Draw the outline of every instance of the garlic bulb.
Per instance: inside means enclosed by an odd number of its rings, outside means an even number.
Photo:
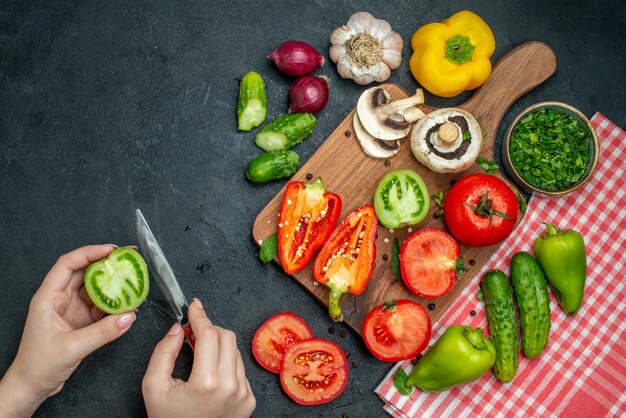
[[[336,28],[331,35],[330,58],[336,63],[339,74],[344,78],[351,78],[357,83],[363,85],[368,84],[373,81],[382,82],[389,78],[391,69],[397,69],[401,62],[401,55],[403,44],[402,39],[397,33],[393,32],[389,23],[384,20],[374,18],[369,12],[357,12],[351,16],[346,25]]]

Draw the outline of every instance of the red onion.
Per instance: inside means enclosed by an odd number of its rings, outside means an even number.
[[[287,41],[282,44],[273,52],[267,56],[277,67],[283,73],[290,76],[300,76],[309,74],[323,65],[325,61],[322,55],[312,46],[306,42],[298,41]]]
[[[310,113],[315,114],[321,111],[327,103],[329,95],[329,79],[324,76],[314,77],[316,76],[304,76],[296,79],[291,85],[289,93],[290,105],[289,112]]]

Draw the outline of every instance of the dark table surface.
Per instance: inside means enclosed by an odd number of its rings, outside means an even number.
[[[497,136],[499,141],[515,114],[536,101],[560,100],[578,107],[588,116],[599,110],[620,126],[626,126],[625,52],[626,19],[623,1],[451,1],[429,2],[407,1],[271,2],[241,1],[3,1],[0,6],[0,303],[0,373],[7,369],[16,353],[30,298],[59,254],[90,243],[135,244],[133,209],[142,208],[187,294],[200,297],[215,323],[234,330],[258,404],[256,417],[305,416],[383,416],[382,403],[372,391],[391,367],[371,357],[360,338],[341,324],[332,323],[323,306],[273,264],[262,265],[250,232],[256,215],[284,184],[284,180],[261,186],[250,184],[243,175],[246,164],[261,152],[253,145],[253,133],[237,133],[235,109],[240,76],[253,69],[265,78],[268,96],[268,121],[287,111],[288,79],[271,66],[264,56],[285,40],[300,39],[315,45],[329,62],[318,72],[331,78],[331,98],[312,136],[296,148],[305,162],[351,110],[364,87],[340,78],[328,56],[330,31],[361,9],[387,20],[405,41],[402,65],[389,79],[411,90],[417,86],[408,69],[411,35],[418,27],[467,8],[481,15],[493,30],[497,43],[494,62],[515,46],[530,40],[543,40],[557,52],[558,70],[546,83],[517,101],[506,115]],[[44,403],[36,415],[50,417],[108,416],[119,417],[146,415],[139,386],[153,348],[172,324],[163,297],[155,285],[129,333],[85,359],[59,394]],[[309,322],[316,335],[338,342],[360,366],[351,368],[346,392],[330,404],[307,408],[296,405],[282,391],[277,377],[263,370],[251,357],[252,334],[265,319],[278,311],[293,311]],[[174,374],[186,378],[192,363],[192,352],[184,347]],[[449,100],[427,95],[426,102],[436,107],[452,106],[466,100],[468,93]]]

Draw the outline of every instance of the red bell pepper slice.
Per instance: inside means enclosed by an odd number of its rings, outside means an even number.
[[[298,181],[292,181],[288,183],[279,216],[278,237],[279,257],[284,271],[289,274],[294,274],[303,269],[311,260],[315,252],[326,242],[338,220],[342,207],[341,198],[336,194],[326,191],[319,177],[315,182],[308,184]]]
[[[340,304],[341,297],[348,292],[355,295],[361,294],[365,289],[368,282],[373,273],[376,255],[376,248],[375,243],[378,224],[378,220],[373,205],[366,205],[350,213],[335,230],[318,254],[314,268],[314,276],[315,280],[328,286],[330,290],[329,301],[329,313],[332,319],[339,322],[343,320]]]

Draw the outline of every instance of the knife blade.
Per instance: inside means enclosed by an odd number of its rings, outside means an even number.
[[[180,322],[186,336],[186,340],[193,349],[195,346],[195,337],[191,328],[187,315],[189,305],[185,296],[171,267],[139,208],[136,211],[136,232],[140,250],[143,254],[150,268],[157,284],[164,295],[176,320]]]

